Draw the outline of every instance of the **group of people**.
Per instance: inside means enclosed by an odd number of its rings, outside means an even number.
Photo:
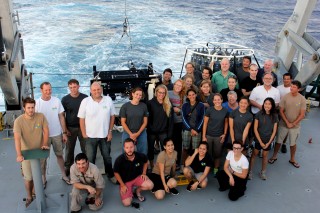
[[[140,192],[144,190],[152,190],[156,199],[163,199],[166,193],[179,194],[177,188],[176,171],[180,170],[189,181],[187,188],[188,192],[208,185],[208,175],[211,170],[218,180],[220,192],[229,189],[229,198],[234,201],[245,194],[247,179],[252,179],[255,158],[261,151],[263,160],[260,175],[261,179],[266,180],[266,168],[268,161],[271,165],[276,162],[278,152],[288,136],[290,141],[290,162],[296,169],[300,166],[295,158],[296,145],[300,129],[300,122],[304,117],[306,106],[305,98],[299,94],[301,83],[293,80],[291,74],[287,73],[283,76],[283,85],[276,87],[275,74],[272,70],[272,60],[266,60],[264,68],[259,70],[257,64],[251,64],[251,58],[246,56],[236,73],[229,71],[230,63],[228,59],[221,60],[221,70],[215,73],[208,67],[204,67],[202,73],[194,69],[194,65],[190,62],[186,64],[186,75],[172,83],[172,69],[164,69],[162,84],[158,85],[151,100],[144,102],[144,92],[142,88],[134,88],[130,94],[130,100],[121,107],[119,117],[124,130],[122,134],[123,151],[112,167],[111,150],[112,131],[115,120],[115,108],[110,96],[103,96],[101,85],[97,82],[92,83],[89,97],[79,92],[79,82],[73,78],[67,83],[71,92],[60,100],[51,95],[51,86],[48,81],[41,84],[41,97],[35,101],[30,98],[23,99],[24,114],[17,118],[14,125],[15,142],[18,162],[22,162],[22,167],[27,193],[26,206],[32,202],[32,191],[33,185],[30,165],[23,158],[21,150],[38,148],[47,149],[52,145],[64,181],[68,184],[73,184],[71,203],[71,211],[76,212],[80,211],[81,190],[85,190],[90,194],[87,199],[90,209],[96,210],[102,207],[104,180],[94,164],[98,146],[102,154],[106,175],[112,183],[118,183],[121,199],[124,206],[133,205],[133,197],[143,202],[145,198]],[[82,153],[77,155],[74,162],[74,149],[77,139],[79,139]],[[42,159],[41,164],[44,188],[47,182],[45,175],[46,162]],[[273,156],[268,160],[268,152],[271,148],[273,141],[276,141]],[[155,159],[154,144],[160,144],[161,151]],[[224,150],[228,150],[223,169],[219,168],[224,156]],[[253,150],[250,160],[246,156],[246,151],[252,146]],[[64,145],[66,147],[64,159],[63,154]]]

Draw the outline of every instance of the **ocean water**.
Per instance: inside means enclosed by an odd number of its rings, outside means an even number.
[[[14,0],[14,8],[19,11],[20,21],[20,29],[24,40],[25,58],[24,62],[29,72],[46,74],[34,74],[35,97],[40,97],[39,88],[40,83],[49,80],[54,88],[53,93],[60,98],[67,93],[67,81],[71,78],[77,78],[80,82],[84,92],[88,93],[89,80],[91,76],[78,74],[92,74],[92,65],[97,65],[97,70],[108,70],[125,68],[130,60],[138,66],[146,65],[151,62],[156,70],[160,72],[169,67],[175,72],[174,77],[178,77],[182,66],[186,45],[196,42],[229,42],[247,46],[255,49],[255,53],[260,62],[267,58],[273,58],[275,38],[293,11],[296,1],[292,0],[240,0],[219,1],[215,0],[201,0],[197,1],[189,0],[180,1],[172,0],[159,0],[155,1],[139,0],[79,0],[75,1],[61,0]],[[308,31],[320,41],[320,3],[318,2],[309,23]],[[121,38],[123,31],[123,23],[126,16],[129,20],[130,36],[125,35]],[[48,74],[62,74],[57,76]]]

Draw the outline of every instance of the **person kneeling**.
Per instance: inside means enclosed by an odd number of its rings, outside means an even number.
[[[81,204],[82,198],[81,191],[85,191],[89,194],[85,201],[88,205],[90,209],[95,211],[101,209],[103,205],[103,190],[105,186],[104,180],[97,166],[89,162],[87,156],[83,153],[79,153],[75,158],[75,163],[71,166],[70,171],[71,182],[73,185],[71,196],[71,212],[80,212],[82,208],[80,204]]]
[[[242,141],[234,141],[232,145],[233,145],[233,151],[228,152],[224,166],[224,170],[220,170],[217,174],[217,178],[220,186],[219,191],[224,191],[230,188],[229,194],[228,195],[230,200],[234,201],[238,199],[239,197],[243,196],[246,189],[247,178],[248,172],[249,163],[246,157],[241,153],[243,149],[243,145]]]
[[[208,178],[207,177],[209,173],[212,166],[212,162],[213,162],[212,158],[208,152],[207,154],[208,147],[208,143],[206,142],[200,142],[199,147],[194,151],[193,155],[189,156],[186,160],[185,162],[185,166],[183,172],[185,177],[189,180],[189,184],[187,187],[187,191],[195,190],[198,188],[204,188],[206,187],[208,182]]]
[[[114,164],[114,174],[116,178],[120,185],[120,195],[124,206],[130,206],[130,205],[134,206],[134,203],[132,201],[132,197],[136,198],[141,202],[145,201],[145,197],[142,196],[141,193],[142,190],[150,190],[153,188],[153,184],[146,174],[147,169],[148,165],[148,160],[146,155],[142,153],[135,152],[135,147],[134,142],[131,138],[127,138],[124,142],[124,153],[119,156],[116,160]],[[133,187],[137,187],[133,193]]]

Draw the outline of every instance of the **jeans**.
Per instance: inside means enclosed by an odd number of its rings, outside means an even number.
[[[103,158],[105,169],[105,173],[107,174],[108,178],[110,178],[114,177],[114,175],[112,167],[112,159],[110,155],[111,151],[111,141],[107,141],[107,139],[105,138],[87,138],[85,139],[86,143],[86,152],[89,162],[95,164],[96,157],[98,145]]]
[[[142,153],[146,155],[148,154],[148,150],[147,135],[146,130],[143,130],[142,132],[137,139],[136,148],[137,148],[137,152]],[[129,134],[125,132],[123,132],[122,135],[122,141],[123,143],[125,139],[129,138]]]
[[[84,153],[86,153],[85,148],[85,141],[82,135],[80,128],[74,127],[67,127],[71,134],[72,135],[68,136],[68,142],[66,143],[65,156],[65,166],[68,171],[74,162],[74,151],[77,140],[77,138],[79,139],[81,150]]]

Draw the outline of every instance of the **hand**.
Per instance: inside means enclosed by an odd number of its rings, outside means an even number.
[[[147,175],[143,174],[142,173],[141,178],[145,181],[149,179]]]
[[[225,140],[226,135],[224,134],[220,136],[220,143],[223,143]]]
[[[264,143],[260,142],[260,146],[261,146],[263,150],[264,148],[265,150],[266,146]]]
[[[192,183],[191,190],[196,190],[199,184],[198,180],[197,183],[196,181],[193,185]]]
[[[67,136],[71,136],[71,133],[67,128],[66,133],[67,131]]]
[[[229,182],[230,186],[234,186],[235,182],[234,183],[234,179],[232,175],[229,179]]]
[[[112,135],[113,137],[112,132],[109,131],[109,134],[107,136],[107,142],[110,142],[112,139]]]
[[[207,140],[206,136],[203,136],[202,141],[207,141]]]
[[[96,192],[95,188],[91,187],[92,186],[87,185],[87,191],[91,194],[95,194]]]
[[[83,135],[82,133],[83,138],[89,138],[86,134],[85,132]]]
[[[166,185],[165,184],[164,188],[167,193],[171,192],[170,191],[169,187]]]
[[[138,137],[139,137],[138,133],[131,133],[133,134],[129,134],[130,138],[136,142]]]
[[[49,150],[51,148],[49,146],[45,145],[44,145],[40,148],[43,150]]]
[[[289,123],[289,122],[286,124],[288,128],[293,128],[294,127],[293,123]]]
[[[18,162],[22,162],[24,159],[25,158],[21,155],[19,155],[18,157],[17,155],[16,161]]]
[[[122,185],[120,188],[120,192],[121,194],[125,194],[127,191],[128,190],[126,185]]]
[[[67,143],[68,139],[67,134],[63,134],[62,137],[63,142],[66,143]]]
[[[191,136],[197,136],[198,134],[198,132],[192,129],[191,130]]]
[[[95,200],[95,204],[96,206],[100,206],[102,203],[102,201],[100,197],[96,197]]]
[[[199,153],[199,149],[197,147],[194,151],[194,153],[195,155]]]

